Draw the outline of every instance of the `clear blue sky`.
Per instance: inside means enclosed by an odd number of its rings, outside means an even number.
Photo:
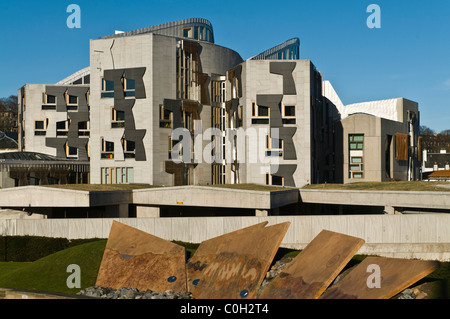
[[[117,30],[127,31],[186,18],[197,17],[208,19],[213,25],[216,44],[234,49],[245,59],[257,54],[292,37],[298,37],[301,42],[300,50],[301,58],[311,60],[326,80],[330,80],[345,104],[382,99],[402,97],[418,102],[421,113],[421,124],[438,131],[450,128],[450,1],[446,0],[350,0],[334,1],[330,0],[238,1],[232,0],[184,1],[164,0],[154,1],[109,1],[61,0],[17,1],[1,0],[0,5],[0,65],[2,72],[0,79],[0,97],[16,94],[18,89],[26,83],[52,84],[89,65],[89,40],[102,36],[112,34]],[[381,7],[381,29],[369,29],[365,23],[369,15],[366,11],[368,5],[374,3]],[[67,6],[73,3],[81,7],[81,29],[69,29],[66,24],[67,17],[71,14],[66,12]]]

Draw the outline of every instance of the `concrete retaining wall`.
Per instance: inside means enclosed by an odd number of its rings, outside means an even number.
[[[168,240],[177,240],[195,243],[267,220],[271,225],[287,221],[291,222],[290,227],[283,240],[281,247],[302,249],[323,229],[339,232],[364,239],[366,243],[360,250],[358,254],[369,254],[393,257],[401,257],[450,261],[450,214],[418,214],[416,215],[352,215],[330,216],[280,216],[258,217],[254,216],[238,217],[165,218],[127,218],[105,219],[82,219],[0,220],[0,235],[33,235],[51,237],[63,237],[71,239],[84,238],[108,238],[112,221],[115,220]]]

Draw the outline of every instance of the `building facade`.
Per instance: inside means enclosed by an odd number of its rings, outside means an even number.
[[[298,187],[306,184],[416,178],[416,163],[414,149],[417,145],[415,130],[418,123],[418,104],[401,98],[397,104],[382,106],[388,109],[395,108],[396,118],[388,118],[365,105],[343,106],[333,89],[310,60],[300,60],[300,41],[295,37],[246,60],[233,50],[214,43],[214,32],[210,22],[203,19],[187,19],[128,32],[119,32],[90,41],[90,66],[73,74],[55,85],[27,84],[19,90],[19,150],[23,152],[41,152],[60,159],[88,162],[90,166],[89,183],[97,184],[142,183],[156,185],[192,185],[250,183]],[[411,147],[407,147],[407,166],[391,158],[396,150],[397,133],[411,136]],[[355,156],[353,151],[363,151],[365,156]]]

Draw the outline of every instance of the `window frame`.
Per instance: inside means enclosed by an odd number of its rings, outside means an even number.
[[[364,134],[348,134],[348,152],[349,156],[348,161],[348,171],[349,179],[364,179],[365,174],[364,167],[364,143],[365,139]],[[360,152],[360,154],[352,156],[352,152]],[[351,148],[353,144],[356,148]],[[361,148],[359,148],[359,144],[361,144]],[[359,139],[355,139],[356,136]]]
[[[280,185],[274,185],[273,182],[273,176],[268,172],[266,172],[265,175],[265,183],[266,185],[275,186],[283,186],[285,185],[285,181],[284,177],[280,177],[282,182],[282,184]],[[278,175],[277,177],[279,177]]]
[[[55,105],[56,107],[57,101],[57,96],[49,95],[45,92],[41,93],[43,94],[42,99],[42,105],[53,105],[51,106]],[[55,102],[54,103],[48,102],[48,98],[49,96],[53,96],[55,98]]]
[[[265,125],[270,124],[270,107],[260,106],[254,101],[252,101],[251,104],[251,108],[252,116],[251,118],[252,124],[256,124],[256,125],[260,124],[261,125]],[[269,115],[260,115],[259,108],[260,107],[267,108],[268,114]],[[258,123],[258,121],[262,121],[260,120],[264,121],[262,123]]]

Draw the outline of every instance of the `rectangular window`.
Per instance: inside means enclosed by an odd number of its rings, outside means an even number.
[[[135,95],[135,80],[132,79],[122,78],[122,82],[124,90],[124,96],[127,97],[134,97]]]
[[[188,38],[192,38],[192,27],[187,27],[189,28],[184,28],[183,31],[183,37]]]
[[[101,98],[113,98],[114,96],[114,83],[113,81],[105,80],[102,76],[101,81]]]
[[[74,147],[71,147],[66,144],[66,156],[69,157],[73,158],[74,157],[78,157],[78,148]]]
[[[124,158],[135,158],[135,142],[133,141],[127,141],[129,140],[122,139],[122,145],[124,154]]]
[[[282,108],[282,123],[285,124],[296,124],[296,106],[294,105],[283,105]]]
[[[266,173],[265,179],[266,185],[273,185],[280,186],[284,186],[284,178],[280,176],[270,175],[272,174]]]
[[[114,142],[106,141],[102,136],[101,141],[101,159],[113,159],[114,157]]]
[[[44,121],[35,121],[35,129],[39,130],[43,130],[44,128]]]
[[[59,136],[67,136],[68,134],[69,120],[65,121],[60,121],[56,122],[56,135]]]
[[[70,105],[78,105],[78,98],[77,96],[67,95],[67,104]]]
[[[160,105],[160,128],[171,128],[172,126],[172,120],[173,112],[170,111],[165,109],[163,105]]]
[[[270,115],[269,107],[261,106],[258,105],[254,102],[252,102],[252,124],[269,124],[269,113]]]
[[[90,136],[90,121],[81,121],[83,122],[78,122],[78,136]]]
[[[118,111],[113,107],[111,107],[111,128],[123,128],[125,123],[125,112],[123,111]]]
[[[266,156],[276,156],[280,157],[283,156],[283,140],[279,139],[272,138],[268,135],[266,135],[266,153],[265,151]]]
[[[360,179],[364,178],[364,155],[363,157],[364,151],[364,134],[350,134],[349,137],[349,179]]]
[[[56,96],[46,94],[44,91],[42,94],[42,104],[45,105],[56,105]]]
[[[48,123],[48,119],[45,121],[35,121],[35,126],[34,135],[37,136],[45,136],[46,134],[46,130]]]
[[[199,38],[199,27],[194,27],[194,34],[193,38],[198,40]]]

